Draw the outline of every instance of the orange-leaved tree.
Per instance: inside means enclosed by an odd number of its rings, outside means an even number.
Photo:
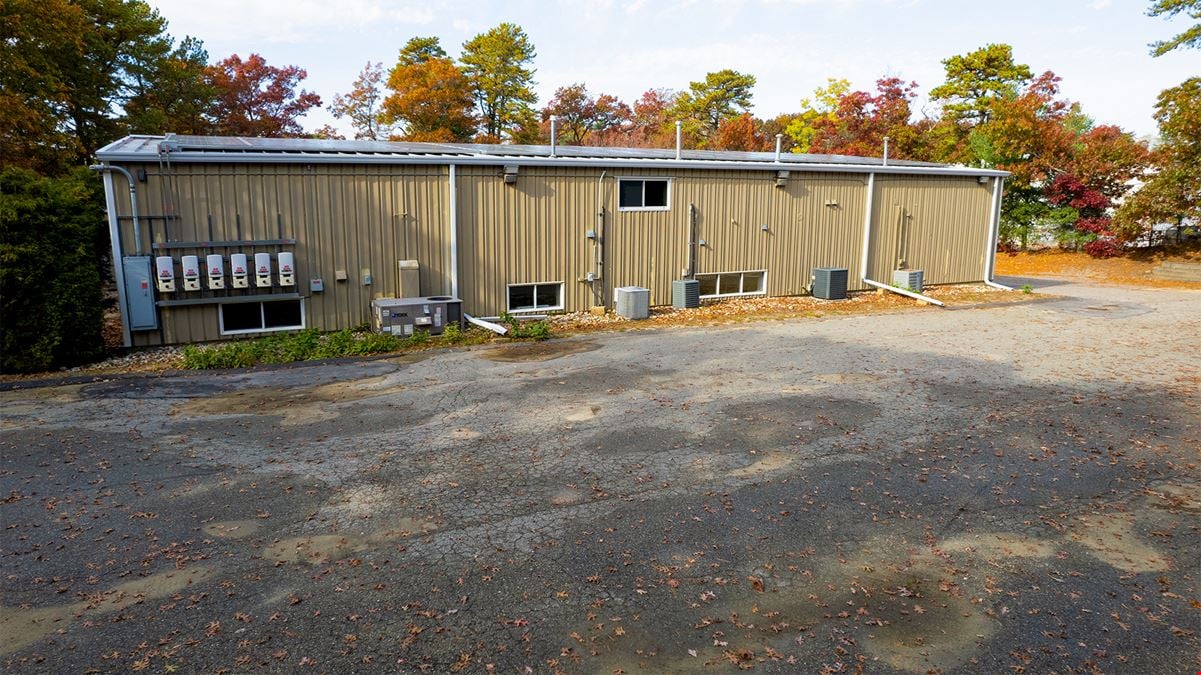
[[[222,135],[261,137],[283,137],[304,135],[304,131],[298,120],[310,109],[321,105],[321,99],[317,94],[303,90],[297,91],[297,85],[307,77],[307,71],[297,66],[274,67],[269,65],[262,56],[253,53],[243,61],[236,53],[209,67],[210,81],[218,92],[214,112],[215,132]]]

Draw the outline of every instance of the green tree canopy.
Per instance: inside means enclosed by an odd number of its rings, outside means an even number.
[[[441,46],[439,38],[434,36],[425,37],[417,36],[410,39],[400,51],[398,65],[413,65],[425,62],[434,58],[447,58],[447,54]]]
[[[462,68],[472,86],[479,112],[482,136],[489,141],[498,141],[504,138],[513,138],[516,133],[537,118],[532,107],[538,100],[533,90],[535,70],[530,67],[536,54],[533,44],[520,26],[510,23],[502,23],[489,31],[479,34],[464,44],[461,58]]]
[[[1162,16],[1170,18],[1182,13],[1194,20],[1201,20],[1201,4],[1201,0],[1154,0],[1147,14],[1154,17]],[[1193,48],[1201,48],[1201,21],[1168,40],[1155,42],[1150,45],[1152,55],[1158,57],[1180,47]]]
[[[105,239],[100,209],[99,180],[81,167],[60,178],[44,178],[25,168],[9,167],[0,172],[0,317],[0,371],[44,371],[54,367],[75,365],[99,356],[103,347],[101,336],[102,314],[100,265],[104,257],[97,252]]]
[[[1032,72],[1027,65],[1014,62],[1011,46],[1004,44],[990,44],[964,55],[955,55],[943,61],[946,73],[946,81],[930,91],[930,99],[943,102],[945,114],[953,120],[974,125],[988,121],[993,103],[1000,99],[1010,99],[1016,97],[1021,89],[1032,79]]]
[[[684,126],[689,133],[698,136],[702,145],[715,135],[723,121],[736,117],[749,111],[756,77],[729,69],[707,73],[704,80],[691,82],[688,90],[679,94],[673,107],[674,116],[684,122]]]
[[[0,112],[0,146],[6,161],[55,173],[68,164],[85,162],[98,148],[130,130],[128,121],[116,113],[132,102],[138,115],[150,107],[146,95],[160,85],[169,86],[174,59],[193,60],[200,43],[188,40],[173,51],[173,40],[165,31],[167,22],[142,0],[6,0],[0,6],[0,85],[3,92]]]

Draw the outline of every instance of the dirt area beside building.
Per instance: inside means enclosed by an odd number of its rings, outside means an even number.
[[[1157,288],[1201,288],[1201,283],[1156,278],[1155,270],[1165,262],[1190,263],[1201,264],[1201,245],[1189,247],[1136,251],[1124,256],[1104,259],[1096,258],[1084,253],[1051,249],[997,255],[996,270],[997,275],[1021,277],[1032,276],[1085,280],[1091,283],[1134,285]]]

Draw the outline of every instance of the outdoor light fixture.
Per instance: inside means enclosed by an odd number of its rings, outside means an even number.
[[[503,179],[506,184],[515,184],[517,180],[518,169],[518,165],[504,165],[503,170]]]
[[[786,170],[779,170],[776,175],[775,186],[778,188],[782,188],[786,186],[788,179],[790,175],[790,172]]]

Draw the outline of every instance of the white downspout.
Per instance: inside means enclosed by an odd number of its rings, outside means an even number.
[[[451,296],[459,299],[458,243],[457,242],[458,229],[457,220],[457,168],[455,164],[449,164],[449,231]]]
[[[869,253],[872,217],[872,211],[874,207],[874,193],[875,173],[871,171],[868,175],[866,208],[861,256],[861,279],[867,280],[868,276]]]
[[[875,172],[870,172],[868,180],[865,221],[861,263],[861,279],[864,284],[876,288],[896,293],[938,306],[946,306],[943,302],[925,295],[888,285],[872,280],[868,277],[870,256],[870,245],[872,214],[874,203],[874,194]]]
[[[114,184],[111,172],[105,170],[102,174],[106,201],[106,209],[109,228],[113,264],[119,304],[122,329],[123,347],[132,347],[131,333],[127,309],[123,265],[123,254],[121,236],[116,206]]]
[[[1001,176],[994,179],[990,228],[990,233],[988,239],[988,248],[986,252],[984,283],[989,286],[1012,292],[1013,288],[993,281],[995,270],[996,252],[999,235],[999,225],[1003,179]]]

